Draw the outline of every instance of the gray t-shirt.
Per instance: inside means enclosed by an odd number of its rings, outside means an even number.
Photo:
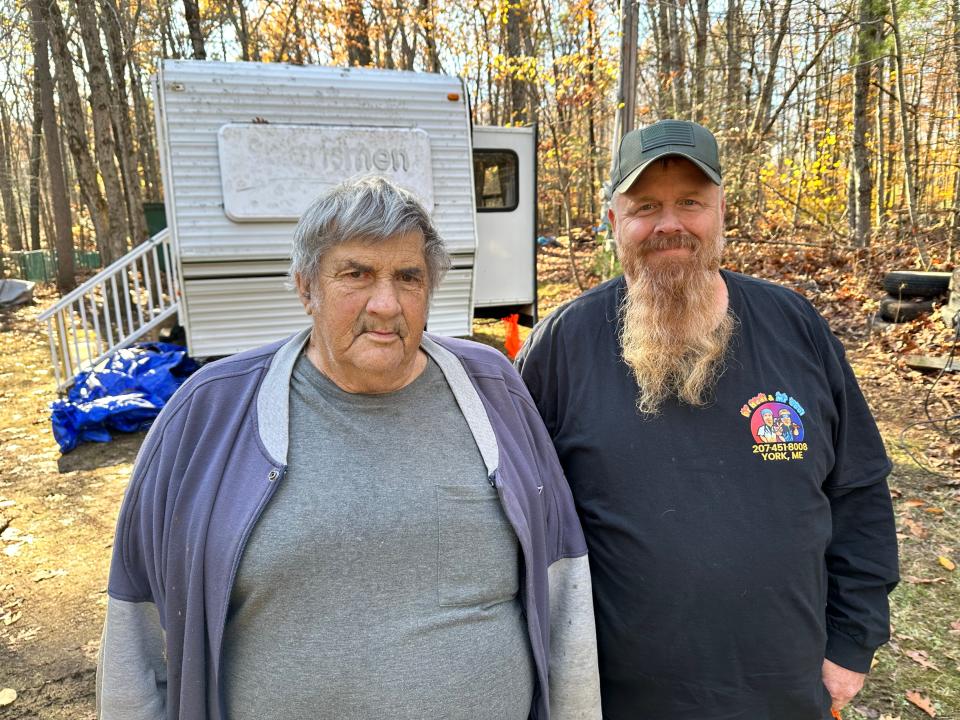
[[[412,384],[384,396],[342,392],[301,354],[291,381],[289,466],[285,477],[247,541],[232,592],[224,642],[224,682],[229,720],[347,720],[444,718],[470,720],[526,720],[530,709],[534,671],[525,622],[518,598],[520,552],[518,542],[486,477],[485,467],[470,430],[440,369],[432,362]]]

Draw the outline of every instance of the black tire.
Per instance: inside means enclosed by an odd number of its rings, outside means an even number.
[[[880,315],[883,320],[894,323],[907,322],[932,311],[934,304],[932,300],[901,300],[895,297],[889,296],[882,299],[880,305]]]
[[[924,297],[925,298],[936,297],[947,292],[949,288],[949,284],[952,273],[944,272],[899,271],[889,272],[884,278],[883,285],[885,290],[894,298]]]

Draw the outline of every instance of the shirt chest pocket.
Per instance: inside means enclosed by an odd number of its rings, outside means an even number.
[[[438,526],[438,598],[440,606],[455,606],[493,604],[515,597],[519,589],[519,543],[513,530],[503,511],[496,490],[487,486],[437,486]]]

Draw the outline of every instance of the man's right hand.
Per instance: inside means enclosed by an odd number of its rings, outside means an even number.
[[[866,677],[864,673],[848,670],[825,658],[822,668],[822,680],[832,699],[832,709],[838,716],[840,710],[849,703],[862,688]]]

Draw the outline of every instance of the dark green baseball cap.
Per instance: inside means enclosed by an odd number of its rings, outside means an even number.
[[[672,156],[685,158],[697,165],[710,180],[717,185],[721,184],[722,174],[717,143],[711,132],[701,125],[689,121],[668,119],[660,121],[647,127],[629,132],[622,139],[618,150],[614,158],[609,189],[611,197],[615,192],[625,192],[654,160]]]

